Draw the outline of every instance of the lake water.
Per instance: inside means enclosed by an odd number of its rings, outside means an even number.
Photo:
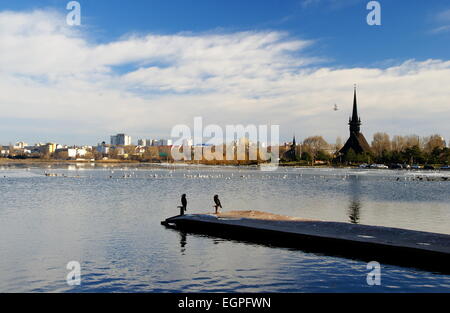
[[[0,166],[0,292],[273,292],[450,292],[450,276],[409,268],[382,264],[381,286],[368,286],[366,282],[366,262],[292,249],[273,247],[180,232],[162,227],[159,221],[177,214],[180,194],[186,193],[189,201],[188,212],[212,212],[212,195],[219,194],[225,210],[256,210],[307,218],[397,227],[450,234],[450,182],[417,180],[415,176],[450,177],[450,172],[422,172],[375,170],[281,168],[273,172],[263,172],[255,168],[198,167],[133,165],[127,166],[53,165]],[[66,264],[71,261],[78,261],[81,266],[81,286],[69,286],[66,282]],[[45,173],[59,174],[48,178]]]

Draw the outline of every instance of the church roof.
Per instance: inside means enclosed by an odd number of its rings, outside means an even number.
[[[363,153],[367,153],[371,152],[371,148],[367,141],[362,133],[360,133],[352,132],[349,138],[344,146],[340,151],[341,153],[345,154],[351,149],[356,153],[358,154]]]

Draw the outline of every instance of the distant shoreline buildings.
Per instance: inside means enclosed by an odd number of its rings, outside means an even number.
[[[428,137],[410,136],[395,136],[391,139],[387,133],[376,133],[370,146],[361,131],[361,119],[358,113],[357,95],[355,86],[353,96],[353,111],[348,123],[350,133],[348,139],[343,146],[337,139],[336,144],[329,144],[320,136],[313,136],[304,139],[302,143],[298,143],[294,134],[292,142],[287,142],[276,147],[281,162],[310,165],[370,162],[374,161],[389,164],[410,164],[419,163],[450,164],[450,151],[443,137],[439,135],[433,135]],[[0,157],[12,159],[41,159],[70,160],[132,160],[146,162],[175,162],[172,155],[173,148],[183,151],[187,156],[200,154],[204,158],[194,161],[209,164],[245,164],[264,163],[265,158],[260,154],[273,148],[259,142],[251,142],[246,136],[223,145],[223,151],[231,147],[235,159],[229,160],[225,158],[215,160],[216,152],[220,146],[205,144],[194,145],[192,140],[185,140],[181,146],[174,146],[171,139],[138,139],[137,145],[133,145],[131,136],[124,133],[119,133],[111,136],[109,145],[104,141],[96,146],[68,146],[50,142],[30,145],[22,141],[18,142],[14,145],[0,146]],[[236,157],[236,153],[243,151],[237,147],[243,147],[245,155],[243,159]],[[256,151],[256,160],[249,155]],[[187,159],[186,163],[195,159]]]
[[[67,160],[91,160],[126,159],[141,160],[139,159],[156,160],[163,159],[168,160],[170,156],[170,149],[172,145],[172,140],[168,139],[140,139],[137,146],[133,145],[131,136],[123,133],[110,136],[110,143],[108,144],[104,141],[96,146],[69,146],[50,142],[46,143],[39,143],[32,145],[22,141],[5,146],[0,146],[0,157],[12,159],[44,159]]]

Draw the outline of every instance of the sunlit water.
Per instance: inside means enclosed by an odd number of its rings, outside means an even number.
[[[257,210],[308,218],[397,227],[450,234],[450,182],[415,180],[415,176],[450,177],[449,172],[422,172],[370,170],[281,168],[274,172],[264,172],[252,168],[141,166],[96,167],[88,165],[63,165],[59,166],[5,166],[0,168],[0,292],[251,292],[387,292],[391,291],[450,292],[450,276],[397,266],[382,265],[381,286],[368,286],[366,282],[366,262],[289,249],[227,240],[206,236],[186,234],[160,226],[160,220],[177,214],[180,194],[186,193],[189,201],[188,212],[212,212],[212,195],[219,194],[225,210]],[[81,286],[69,286],[66,282],[66,264],[73,260],[81,263]],[[55,173],[58,177],[46,177],[44,173]]]

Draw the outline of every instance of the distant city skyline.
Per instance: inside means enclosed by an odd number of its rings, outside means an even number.
[[[134,144],[141,138],[170,138],[170,130],[177,124],[191,125],[194,117],[201,116],[207,124],[227,125],[280,124],[280,142],[290,141],[294,132],[298,140],[315,135],[323,136],[331,144],[340,136],[344,141],[348,136],[348,117],[352,114],[353,85],[357,83],[359,114],[364,122],[362,129],[369,144],[375,132],[385,132],[392,136],[415,134],[422,137],[438,133],[448,140],[450,136],[450,102],[448,88],[450,82],[450,2],[441,0],[426,3],[422,1],[380,1],[382,8],[382,26],[369,26],[366,22],[366,0],[344,0],[249,1],[134,1],[130,3],[115,0],[79,1],[81,5],[81,26],[67,26],[66,21],[66,1],[39,0],[0,1],[0,134],[0,145],[18,142],[55,142],[71,145],[95,145],[101,141],[110,142],[110,135],[122,132],[132,136]]]

